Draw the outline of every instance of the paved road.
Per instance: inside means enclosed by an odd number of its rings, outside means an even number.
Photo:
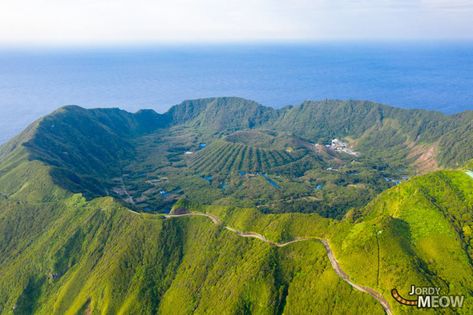
[[[332,267],[339,277],[355,289],[361,292],[368,294],[377,300],[382,305],[387,315],[393,315],[389,304],[383,296],[371,288],[359,285],[351,281],[349,276],[342,270],[330,246],[328,240],[316,237],[298,237],[291,241],[279,243],[268,240],[264,235],[254,232],[243,232],[228,226],[223,226],[225,229],[234,233],[241,237],[252,238],[258,239],[271,245],[271,246],[284,247],[294,243],[305,241],[316,240],[321,242],[325,248]],[[164,215],[164,217],[169,219],[174,218],[190,216],[203,216],[208,218],[216,225],[222,225],[222,221],[217,216],[210,214],[199,212],[189,212],[189,213],[173,215],[172,214]]]
[[[393,314],[387,301],[383,296],[371,288],[362,286],[355,283],[351,281],[349,277],[341,268],[327,240],[325,239],[320,239],[326,250],[327,254],[332,266],[335,271],[343,280],[349,284],[354,288],[359,291],[366,293],[370,295],[378,301],[383,307],[385,311],[388,315]]]

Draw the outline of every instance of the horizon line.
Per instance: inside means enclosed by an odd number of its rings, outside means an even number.
[[[360,39],[349,38],[345,39],[326,39],[304,40],[253,40],[207,41],[152,41],[104,42],[100,43],[96,42],[55,43],[51,42],[39,43],[34,42],[30,43],[4,43],[0,42],[0,52],[3,50],[11,51],[34,50],[57,50],[80,49],[86,50],[91,49],[124,48],[128,49],[157,48],[199,47],[227,47],[238,46],[242,47],[246,46],[250,47],[265,46],[286,46],[332,44],[425,44],[429,44],[433,45],[442,44],[473,44],[473,38],[382,38]]]

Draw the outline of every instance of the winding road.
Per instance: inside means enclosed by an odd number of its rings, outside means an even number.
[[[269,240],[263,235],[255,232],[244,232],[224,225],[223,228],[238,235],[238,236],[248,238],[254,238],[269,244],[269,245],[282,248],[291,244],[304,241],[316,240],[321,242],[325,248],[328,257],[333,269],[339,277],[355,289],[361,292],[368,294],[378,301],[388,315],[393,315],[388,301],[379,293],[371,288],[359,285],[351,281],[349,276],[342,270],[330,246],[328,240],[316,237],[298,237],[291,241],[280,243]],[[223,225],[222,221],[217,216],[210,214],[199,212],[190,212],[182,214],[168,214],[163,216],[167,219],[169,219],[190,216],[203,216],[208,218],[216,225]]]

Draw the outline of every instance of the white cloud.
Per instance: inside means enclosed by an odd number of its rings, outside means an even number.
[[[432,9],[456,9],[471,10],[473,7],[473,1],[469,0],[420,0],[420,4],[425,8]]]
[[[0,0],[0,43],[100,43],[174,41],[234,41],[257,40],[315,40],[319,39],[426,38],[438,37],[447,38],[471,38],[473,34],[473,9],[473,0],[296,0],[154,0]]]

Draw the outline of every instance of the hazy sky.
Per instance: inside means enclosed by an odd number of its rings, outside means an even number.
[[[230,41],[293,40],[388,39],[473,39],[473,0],[0,0],[0,44],[79,44],[145,42]]]

